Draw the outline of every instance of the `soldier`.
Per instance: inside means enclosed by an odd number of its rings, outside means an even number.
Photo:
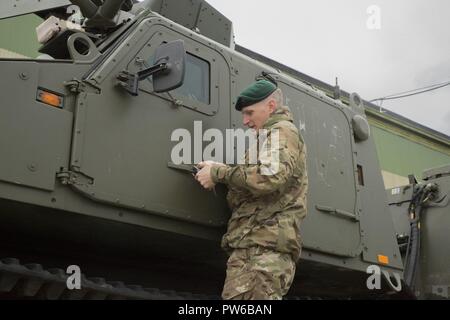
[[[228,224],[228,229],[222,240],[222,246],[230,255],[227,264],[227,273],[222,295],[223,299],[281,299],[288,291],[294,278],[296,267],[301,251],[300,223],[306,214],[306,196],[308,185],[305,159],[306,155],[306,148],[302,138],[294,124],[289,108],[283,105],[282,91],[272,82],[265,80],[259,80],[246,89],[239,95],[235,108],[242,112],[244,125],[258,132],[262,129],[268,129],[267,140],[272,148],[276,145],[279,158],[277,170],[268,170],[267,166],[274,165],[265,161],[259,161],[255,164],[246,163],[242,165],[229,166],[219,163],[204,161],[197,166],[201,169],[195,177],[204,188],[210,190],[218,183],[226,184],[229,190],[227,198],[232,214]],[[275,130],[278,134],[278,145],[269,141]]]

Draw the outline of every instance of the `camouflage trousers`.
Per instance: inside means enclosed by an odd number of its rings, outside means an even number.
[[[281,300],[283,296],[287,294],[295,276],[296,264],[292,259],[291,255],[274,251],[260,247],[245,249],[235,249],[229,258],[227,265],[227,271],[226,278],[222,294],[222,298],[226,300]]]

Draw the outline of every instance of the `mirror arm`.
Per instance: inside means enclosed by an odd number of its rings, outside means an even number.
[[[168,64],[166,63],[161,63],[156,65],[155,65],[146,69],[142,70],[137,73],[139,81],[141,81],[154,74],[160,72],[164,71],[168,69]]]
[[[117,77],[118,81],[118,85],[122,87],[129,93],[133,96],[138,96],[139,81],[143,80],[154,74],[165,71],[169,68],[167,63],[161,63],[135,73],[131,73],[125,70],[120,73]]]

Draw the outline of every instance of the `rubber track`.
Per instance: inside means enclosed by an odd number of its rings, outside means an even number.
[[[168,290],[162,290],[155,288],[144,288],[138,285],[127,285],[119,281],[107,281],[102,278],[88,278],[82,274],[81,277],[81,289],[77,289],[69,290],[66,285],[69,275],[62,269],[50,269],[46,270],[39,264],[34,263],[22,265],[18,259],[12,258],[0,259],[0,294],[15,297],[32,299],[55,300],[219,300],[221,297],[198,294],[194,294],[187,292],[179,292]]]
[[[0,260],[0,296],[5,296],[13,298],[38,299],[41,300],[221,300],[220,296],[200,294],[196,294],[171,290],[163,290],[156,288],[144,288],[138,285],[127,285],[120,281],[107,281],[103,278],[87,278],[83,273],[81,276],[81,289],[68,290],[67,285],[67,280],[69,275],[62,269],[55,268],[46,270],[39,264],[34,263],[28,264],[21,264],[19,260],[14,258],[5,258]],[[287,296],[285,300],[319,300],[328,299],[323,297],[301,296]],[[381,295],[378,299],[385,299],[390,297]],[[407,299],[411,297],[403,297]]]

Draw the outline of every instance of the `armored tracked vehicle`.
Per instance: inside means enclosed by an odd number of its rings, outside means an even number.
[[[295,281],[289,293],[290,297],[351,298],[447,298],[450,282],[450,260],[448,247],[450,242],[450,165],[425,171],[421,183],[410,177],[410,184],[385,191],[373,139],[364,111],[364,101],[355,93],[346,100],[329,95],[296,77],[235,51],[232,22],[203,0],[157,0],[138,3],[122,0],[1,1],[0,20],[34,12],[46,21],[37,29],[42,55],[36,58],[0,58],[0,297],[16,296],[46,299],[164,299],[219,297],[225,275],[226,257],[219,245],[230,215],[225,199],[226,189],[218,187],[215,193],[204,191],[192,177],[192,165],[203,159],[194,159],[189,163],[173,163],[171,154],[177,142],[172,135],[178,129],[183,129],[195,136],[198,132],[195,124],[201,122],[203,131],[242,128],[241,115],[233,109],[236,95],[258,77],[269,77],[279,84],[307,145],[309,182],[308,215],[302,226],[303,250]],[[68,278],[77,267],[82,273],[80,290],[67,287]]]

